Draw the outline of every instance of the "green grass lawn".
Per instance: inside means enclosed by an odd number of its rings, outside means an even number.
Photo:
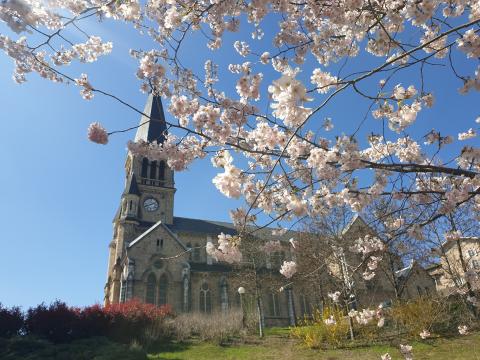
[[[228,346],[221,346],[207,343],[173,344],[158,351],[151,351],[148,356],[150,360],[242,360],[293,359],[298,360],[307,359],[330,360],[379,360],[382,354],[389,352],[393,359],[397,360],[404,359],[397,347],[387,346],[374,346],[349,350],[313,350],[302,347],[297,340],[289,338],[286,331],[281,329],[272,329],[267,332],[265,340],[253,340],[248,343]],[[430,359],[439,360],[480,360],[480,332],[472,335],[450,339],[437,339],[424,342],[411,343],[414,347],[414,360]]]
[[[178,343],[167,344],[157,349],[150,349],[147,357],[142,348],[114,343],[104,338],[94,338],[75,341],[67,344],[52,344],[43,340],[27,337],[20,337],[7,340],[0,338],[0,360],[147,360],[183,360],[265,360],[269,359],[322,360],[380,360],[380,355],[389,352],[394,360],[403,360],[397,346],[373,346],[353,349],[331,350],[312,350],[301,346],[297,340],[289,337],[287,328],[268,329],[265,339],[250,338],[245,343],[222,346],[204,342]],[[421,360],[431,359],[436,360],[480,360],[480,332],[471,335],[449,339],[437,339],[424,342],[411,343],[414,347],[414,360]]]
[[[74,341],[70,343],[60,344],[53,344],[47,341],[26,336],[9,339],[4,339],[0,338],[0,359],[3,360],[146,360],[145,352],[141,349],[135,349],[130,346],[114,343],[104,338],[92,338]]]

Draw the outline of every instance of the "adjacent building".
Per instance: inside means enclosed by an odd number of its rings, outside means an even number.
[[[455,292],[466,284],[465,273],[470,272],[474,274],[480,275],[480,238],[476,237],[467,237],[457,240],[444,242],[439,249],[435,250],[440,262],[429,267],[428,271],[435,280],[436,288],[437,292],[443,295],[449,295]]]

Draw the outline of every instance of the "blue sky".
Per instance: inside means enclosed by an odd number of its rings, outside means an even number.
[[[107,264],[107,247],[112,235],[111,221],[118,205],[124,184],[125,144],[135,133],[121,134],[111,138],[107,147],[88,142],[85,131],[91,122],[100,121],[110,130],[129,127],[139,122],[139,115],[110,99],[97,95],[89,102],[82,99],[77,86],[51,83],[32,74],[24,85],[16,85],[11,78],[13,63],[1,52],[0,57],[0,104],[1,108],[0,157],[2,172],[0,179],[0,218],[1,230],[0,241],[2,258],[0,262],[1,302],[7,305],[18,305],[26,307],[58,298],[72,305],[85,305],[102,301]],[[90,31],[114,43],[113,54],[92,65],[71,65],[64,70],[77,78],[81,72],[87,72],[94,86],[119,96],[142,110],[146,97],[138,91],[139,83],[135,77],[137,63],[127,55],[130,47],[149,49],[151,42],[121,24],[101,26],[91,20],[88,24]],[[438,106],[422,113],[411,132],[417,136],[425,134],[434,127],[453,134],[475,126],[474,120],[480,113],[478,106],[478,92],[459,97],[455,92],[461,85],[447,69],[425,70],[429,88],[434,88]],[[228,220],[228,209],[238,206],[238,202],[224,198],[214,187],[210,180],[218,172],[206,161],[194,163],[186,172],[176,174],[175,216]],[[332,103],[328,112],[319,114],[319,121],[312,124],[312,129],[317,130],[325,116],[332,117],[336,128],[332,135],[351,131],[369,106],[351,93],[347,93]],[[194,39],[186,44],[185,63],[201,70],[208,53]],[[231,62],[243,62],[233,51],[224,56],[214,55],[214,59],[224,67]],[[382,123],[369,118],[359,137],[364,140],[369,131],[381,129]],[[370,59],[360,58],[353,61],[352,69],[364,69],[373,64]],[[232,94],[234,77],[229,74],[222,86]],[[472,64],[468,64],[460,58],[458,68],[472,74]],[[272,70],[266,70],[266,80],[278,77]],[[239,35],[227,35],[226,43],[232,43]],[[378,79],[367,84],[366,89],[373,89]],[[0,32],[9,33],[1,23]],[[406,78],[415,76],[414,69]],[[275,23],[270,20],[265,29]],[[477,139],[469,144],[478,145]]]

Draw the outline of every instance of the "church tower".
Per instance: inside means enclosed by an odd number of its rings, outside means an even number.
[[[129,208],[130,202],[127,202],[127,209],[121,213],[121,217],[136,219],[141,223],[155,223],[159,221],[169,225],[173,223],[173,212],[175,188],[174,185],[174,172],[169,168],[164,160],[156,161],[129,153],[125,164],[126,176],[126,185],[124,194],[122,201],[129,199],[128,201],[132,201],[132,206],[138,201],[136,208],[129,212]],[[160,97],[150,94],[144,110],[144,114],[149,115],[150,119],[145,116],[141,117],[135,138],[135,142],[142,141],[163,143],[167,131],[164,112]],[[126,194],[127,190],[136,193],[131,195]],[[138,196],[138,199],[134,198],[134,195]],[[122,210],[124,205],[122,202]]]
[[[174,195],[176,190],[174,186],[174,172],[167,166],[166,161],[152,161],[145,157],[134,155],[129,151],[125,164],[125,186],[116,215],[113,221],[113,239],[109,246],[109,260],[107,280],[105,288],[105,303],[115,302],[112,300],[120,298],[120,281],[124,258],[126,246],[139,235],[159,221],[168,225],[173,224]],[[155,142],[163,143],[167,130],[161,97],[150,94],[147,100],[135,137],[135,141]]]

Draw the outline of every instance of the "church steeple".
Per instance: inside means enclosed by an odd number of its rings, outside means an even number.
[[[173,210],[175,189],[174,180],[174,172],[169,167],[166,160],[160,159],[151,159],[137,154],[129,153],[126,162],[126,181],[123,195],[123,199],[128,199],[128,205],[127,209],[130,210],[130,200],[132,200],[132,211],[125,211],[122,213],[127,213],[127,219],[136,219],[141,222],[154,223],[160,220],[167,224],[173,224]],[[144,113],[141,117],[140,124],[135,136],[135,141],[157,142],[162,143],[165,139],[167,132],[165,116],[160,96],[149,94],[145,107]],[[134,206],[138,203],[138,207]]]
[[[135,142],[141,140],[149,142],[156,141],[160,143],[164,141],[167,130],[162,102],[160,96],[150,93],[147,100],[143,113],[151,118],[142,115],[140,122],[135,138]]]

